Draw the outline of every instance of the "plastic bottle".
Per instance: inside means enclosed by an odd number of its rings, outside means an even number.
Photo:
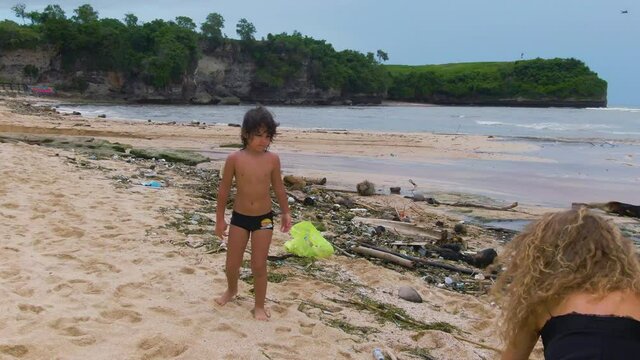
[[[381,349],[377,348],[376,347],[373,351],[373,355],[375,360],[385,360],[385,357]]]

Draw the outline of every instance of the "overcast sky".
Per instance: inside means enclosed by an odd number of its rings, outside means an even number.
[[[581,60],[608,82],[609,107],[620,106],[640,107],[640,0],[397,0],[393,1],[353,0],[168,0],[140,1],[108,0],[80,1],[0,0],[0,19],[10,19],[20,22],[10,9],[18,2],[24,3],[29,11],[42,11],[47,4],[59,4],[70,17],[78,6],[89,3],[102,17],[123,19],[125,13],[134,13],[143,23],[159,18],[172,21],[177,15],[190,17],[199,26],[209,13],[216,12],[225,18],[224,34],[236,39],[235,26],[240,18],[245,18],[256,26],[258,39],[267,34],[298,31],[313,38],[326,40],[338,50],[351,49],[366,52],[382,49],[390,55],[388,63],[414,65],[485,61],[510,61],[519,59],[524,52],[524,59],[536,58],[573,57]],[[628,14],[622,14],[620,10],[628,10]]]

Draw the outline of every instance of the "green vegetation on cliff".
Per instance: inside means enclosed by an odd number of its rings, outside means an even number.
[[[601,79],[582,62],[575,59],[542,59],[526,60],[511,62],[493,62],[414,66],[390,65],[385,66],[393,81],[388,90],[388,97],[395,100],[410,101],[419,101],[435,103],[488,103],[521,99],[532,101],[543,101],[552,99],[556,101],[606,101],[607,82]]]
[[[254,40],[255,27],[245,19],[241,19],[236,28],[241,40],[229,39],[223,36],[224,18],[218,13],[209,14],[201,27],[201,32],[197,32],[195,23],[189,17],[179,16],[174,21],[154,20],[148,23],[139,24],[136,15],[126,14],[124,22],[111,18],[100,19],[97,12],[89,5],[82,5],[74,11],[75,15],[69,19],[59,5],[49,5],[41,12],[27,12],[24,6],[13,8],[17,16],[30,19],[31,25],[20,25],[10,20],[0,21],[0,50],[10,50],[43,46],[53,46],[59,50],[64,70],[117,71],[124,73],[128,77],[139,77],[147,84],[159,88],[182,83],[185,77],[194,72],[201,51],[212,52],[227,45],[249,56],[256,64],[256,87],[268,89],[279,89],[298,78],[309,79],[313,85],[323,90],[334,89],[346,94],[382,94],[386,89],[386,74],[371,52],[366,55],[350,50],[336,52],[330,44],[304,36],[299,33],[271,35],[260,41]],[[82,85],[82,79],[74,82]]]
[[[307,68],[309,78],[316,87],[323,89],[341,89],[343,93],[355,94],[360,93],[373,93],[382,94],[386,89],[387,75],[380,64],[374,59],[372,54],[364,55],[356,51],[348,50],[338,52],[323,40],[316,40],[296,32],[291,35],[284,33],[276,35],[269,34],[265,40],[255,44],[251,52],[258,68],[256,74],[258,85],[273,88],[278,88],[298,76]]]

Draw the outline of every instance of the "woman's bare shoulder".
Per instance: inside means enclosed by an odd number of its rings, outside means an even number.
[[[554,311],[554,315],[564,314],[574,312],[588,314],[630,316],[640,320],[640,294],[627,290],[618,290],[603,294],[596,294],[584,292],[574,293],[568,296],[558,306]]]

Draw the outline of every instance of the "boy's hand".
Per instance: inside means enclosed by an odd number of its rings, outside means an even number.
[[[280,229],[283,233],[287,233],[291,228],[292,224],[292,219],[290,213],[285,213],[281,215],[281,229]]]
[[[217,235],[223,242],[225,239],[225,237],[228,233],[226,231],[228,227],[227,221],[223,220],[220,222],[216,222],[215,233],[216,237]]]

